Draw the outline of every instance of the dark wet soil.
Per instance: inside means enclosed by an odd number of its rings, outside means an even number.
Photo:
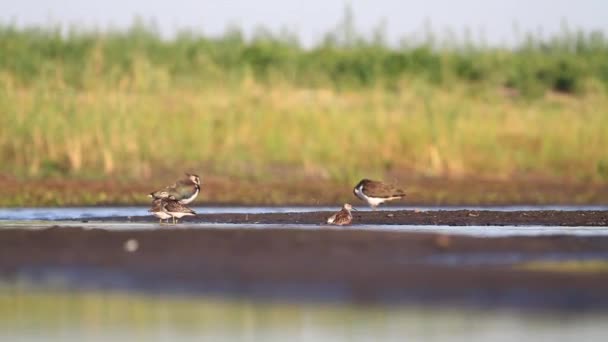
[[[422,225],[446,225],[461,226],[474,225],[479,226],[490,225],[494,226],[513,225],[541,225],[564,226],[608,226],[608,211],[515,211],[511,212],[482,210],[478,211],[465,210],[447,211],[415,211],[411,210],[393,211],[379,211],[363,211],[359,212],[353,211],[353,225],[362,224],[370,225],[377,224]],[[322,224],[333,212],[306,212],[304,213],[276,213],[254,214],[208,214],[184,218],[182,222],[213,223],[249,223],[272,224]],[[104,221],[127,222],[153,222],[158,220],[151,216],[141,217],[117,217],[100,219]]]
[[[131,288],[155,291],[186,291],[247,296],[396,303],[402,302],[429,303],[451,303],[472,305],[570,309],[608,309],[608,272],[553,272],[518,268],[513,262],[556,257],[606,257],[608,253],[608,237],[578,237],[572,236],[477,238],[463,236],[340,229],[334,230],[230,229],[188,229],[187,223],[176,227],[152,230],[112,231],[93,229],[56,227],[44,230],[0,229],[0,279],[25,279],[39,283],[62,276],[71,284],[101,288]],[[484,215],[473,217],[457,212],[466,220],[478,219]],[[380,218],[383,213],[369,213],[369,219]],[[423,216],[424,214],[405,212],[397,215]],[[310,214],[311,220],[317,219],[319,214]],[[126,246],[136,247],[130,252]]]

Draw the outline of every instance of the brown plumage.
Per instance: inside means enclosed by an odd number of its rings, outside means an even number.
[[[345,225],[349,225],[352,221],[352,217],[351,210],[353,209],[351,205],[347,203],[345,203],[342,209],[334,214],[328,218],[326,222],[329,224],[337,225],[341,226]]]
[[[165,206],[166,208],[167,199],[155,199],[153,202],[152,208],[148,210],[150,212],[159,219],[159,223],[162,223],[162,220],[166,219],[168,224],[168,222],[169,218],[173,217],[168,213],[167,212]]]
[[[367,179],[363,179],[354,187],[353,192],[355,196],[366,202],[375,210],[377,206],[387,201],[398,199],[400,199],[406,196],[404,191],[392,185],[379,181],[375,181]]]
[[[193,210],[173,199],[169,199],[164,201],[166,203],[164,207],[167,213],[173,217],[174,223],[178,223],[178,220],[184,216],[193,216],[197,214]]]
[[[172,185],[160,190],[150,193],[148,196],[154,199],[165,198],[173,198],[178,201],[182,204],[188,204],[192,202],[198,195],[200,191],[200,184],[201,186],[200,178],[198,175],[186,173],[187,178],[178,181]]]

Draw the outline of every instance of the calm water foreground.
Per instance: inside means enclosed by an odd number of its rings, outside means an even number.
[[[509,309],[497,309],[403,306],[367,306],[339,303],[262,302],[253,300],[119,292],[72,292],[64,289],[42,290],[23,285],[0,286],[0,336],[3,341],[277,341],[423,341],[538,341],[542,340],[561,341],[599,341],[607,338],[608,313],[557,313],[521,311]]]
[[[55,285],[51,279],[42,286],[17,280],[0,283],[0,341],[274,341],[505,341],[600,341],[608,339],[608,312],[537,311],[511,308],[453,306],[447,305],[362,305],[346,302],[313,302],[266,300],[226,296],[150,293],[127,290],[73,289],[58,278]],[[45,221],[41,220],[83,219],[108,216],[147,215],[145,207],[118,207],[114,208],[38,208],[0,209],[0,228],[47,228],[57,224],[106,229],[158,229],[158,225],[146,223],[94,223]],[[402,226],[396,225],[380,229],[417,232],[437,232],[478,236],[591,235],[608,235],[607,227],[494,227]],[[334,210],[320,207],[281,208],[220,207],[216,208],[198,208],[198,212],[280,212]],[[606,210],[606,207],[484,207],[493,210],[534,210],[545,209],[568,210]],[[243,225],[218,224],[206,224],[199,227],[230,228]],[[286,229],[319,229],[312,225],[288,225]],[[262,229],[274,225],[246,225],[252,229]],[[419,208],[449,210],[462,207]],[[379,229],[375,227],[358,226],[357,229]],[[390,207],[386,209],[404,209],[404,207]]]

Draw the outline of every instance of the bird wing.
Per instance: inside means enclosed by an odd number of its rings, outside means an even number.
[[[176,201],[169,201],[166,203],[166,207],[167,211],[172,212],[192,213],[195,214],[195,212],[191,209],[183,205]]]
[[[196,184],[195,184],[191,182],[179,181],[181,182],[177,182],[172,192],[175,194],[174,196],[177,200],[182,199],[190,197],[196,190]]]
[[[384,198],[397,197],[403,197],[406,195],[404,191],[389,184],[382,183],[382,182],[371,181],[363,184],[363,191],[367,196],[372,197]]]
[[[163,204],[162,200],[158,200],[158,199],[154,201],[151,209],[147,210],[150,212],[162,211]]]
[[[352,219],[352,217],[349,212],[343,209],[342,209],[327,219],[327,223],[332,224],[338,225],[349,224]]]
[[[351,214],[347,211],[343,209],[334,216],[336,216],[334,222],[332,223],[339,225],[348,224],[351,222],[352,218]]]
[[[154,198],[166,198],[173,197],[178,200],[180,200],[191,196],[195,192],[196,186],[192,181],[188,179],[183,179],[185,180],[180,180],[169,186],[165,187],[166,188],[151,193],[150,195]]]

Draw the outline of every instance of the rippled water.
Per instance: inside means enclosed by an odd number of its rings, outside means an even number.
[[[82,207],[40,208],[0,208],[0,220],[49,220],[72,219],[82,219],[100,217],[123,216],[143,216],[148,215],[148,207]],[[400,206],[384,206],[381,210],[412,210],[416,209],[424,211],[429,210],[460,210],[464,209],[477,210],[516,211],[525,210],[562,210],[566,211],[581,210],[608,210],[608,206],[482,206]],[[295,207],[262,207],[240,206],[228,206],[224,207],[193,207],[194,210],[201,214],[218,213],[274,213],[297,212],[326,211],[336,211],[338,207],[317,206]],[[360,205],[355,208],[362,211],[371,210],[367,207]]]
[[[447,306],[420,307],[416,306],[364,306],[352,304],[281,302],[261,302],[253,300],[159,295],[122,292],[98,292],[55,290],[38,290],[21,286],[0,287],[0,338],[5,341],[276,341],[604,341],[608,336],[606,325],[608,313],[543,313],[503,309],[491,309],[455,308]]]

